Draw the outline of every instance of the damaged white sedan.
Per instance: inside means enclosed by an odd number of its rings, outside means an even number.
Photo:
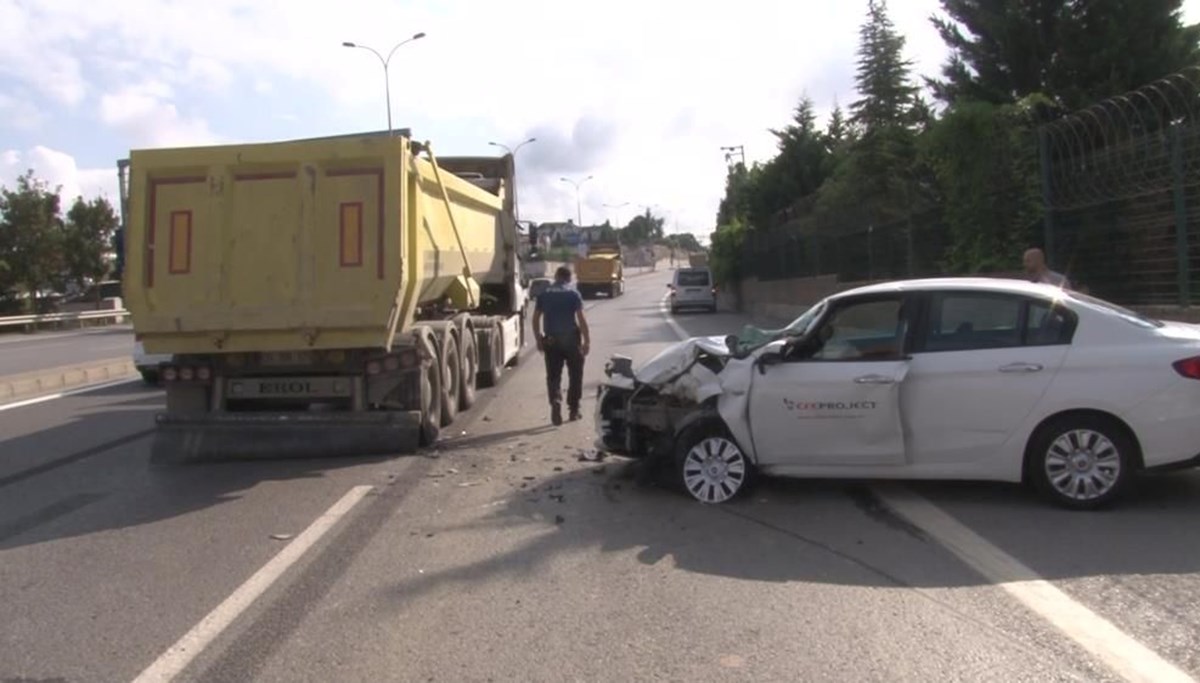
[[[740,336],[695,338],[670,346],[635,370],[629,357],[611,357],[599,395],[596,418],[599,448],[615,454],[656,459],[676,484],[702,503],[722,503],[745,491],[756,473],[799,477],[986,480],[1030,483],[1056,503],[1075,509],[1093,509],[1118,499],[1137,472],[1200,466],[1200,326],[1157,321],[1095,298],[1049,286],[1005,279],[957,278],[893,282],[856,289],[824,299],[786,328],[769,332],[748,327]]]

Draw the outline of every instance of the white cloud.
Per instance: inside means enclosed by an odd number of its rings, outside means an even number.
[[[43,115],[31,100],[22,92],[15,96],[0,93],[0,117],[9,127],[21,131],[35,131],[43,124]]]
[[[60,196],[63,200],[64,210],[78,195],[88,199],[98,196],[106,197],[116,208],[119,198],[119,194],[116,167],[81,169],[72,155],[42,146],[36,146],[23,153],[13,149],[0,153],[0,184],[12,188],[19,176],[32,169],[36,178],[46,181],[52,188],[61,186]]]
[[[159,81],[148,81],[141,84],[127,87],[117,92],[103,95],[100,102],[100,117],[102,122],[122,132],[137,146],[184,146],[215,143],[221,140],[209,127],[203,119],[184,117],[169,99],[173,93],[171,87]]]
[[[339,113],[345,131],[382,123],[382,69],[373,54],[340,46],[346,39],[373,46],[386,54],[397,39],[419,30],[429,35],[397,50],[391,64],[394,118],[399,126],[418,115],[438,121],[463,123],[456,145],[478,138],[478,153],[491,153],[485,141],[516,142],[536,133],[540,141],[520,151],[522,218],[553,220],[575,215],[574,190],[557,179],[566,172],[596,175],[585,191],[585,207],[601,218],[604,203],[636,202],[669,206],[681,228],[708,233],[725,182],[721,145],[744,144],[749,161],[767,159],[775,150],[767,128],[784,124],[801,92],[807,92],[824,112],[836,96],[844,106],[852,102],[855,49],[867,1],[817,0],[808,3],[756,0],[719,4],[611,0],[591,3],[521,0],[499,3],[453,0],[436,3],[379,3],[375,0],[340,0],[335,13],[318,0],[294,0],[283,13],[276,4],[228,0],[122,0],[120,11],[94,0],[58,0],[34,5],[0,0],[0,65],[59,102],[75,102],[88,87],[77,77],[80,54],[98,74],[99,120],[141,145],[197,144],[239,137],[239,130],[213,131],[205,121],[215,117],[214,94],[238,88],[279,99],[278,111],[244,111],[246,119],[280,118],[312,106]],[[938,9],[938,0],[907,0],[890,4],[894,21],[908,37],[908,52],[922,74],[935,75],[945,50],[927,18]],[[320,102],[299,102],[289,88],[299,82],[326,94]],[[180,110],[180,92],[199,103],[195,109]],[[113,141],[113,155],[121,154],[127,139]],[[61,54],[56,63],[27,55]],[[48,72],[64,77],[57,86],[49,86]]]

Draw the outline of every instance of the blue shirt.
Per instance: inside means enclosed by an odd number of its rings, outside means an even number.
[[[547,336],[568,336],[578,331],[576,312],[582,310],[582,298],[578,292],[556,283],[545,290],[536,298],[536,309],[542,313],[543,319],[542,325],[543,333]]]

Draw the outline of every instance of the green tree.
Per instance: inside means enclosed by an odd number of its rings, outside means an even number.
[[[82,288],[99,281],[109,274],[110,266],[105,256],[111,247],[119,222],[114,209],[107,199],[100,197],[87,201],[78,196],[68,212],[62,235],[62,254],[66,280]]]
[[[931,18],[951,53],[939,80],[929,81],[937,98],[948,104],[964,98],[1000,104],[1013,103],[1032,94],[1049,94],[1060,106],[1073,110],[1130,90],[1197,63],[1200,46],[1200,27],[1182,24],[1181,0],[940,0],[944,15]]]
[[[625,228],[620,231],[620,238],[623,243],[632,246],[659,242],[663,239],[665,219],[653,215],[648,208],[644,214],[636,216],[631,220]]]
[[[58,189],[51,190],[46,182],[34,178],[33,170],[17,178],[16,189],[0,188],[0,259],[4,264],[1,283],[5,290],[16,288],[30,294],[30,300],[36,307],[43,292],[61,287],[63,283],[63,227]]]
[[[859,175],[855,182],[870,195],[884,197],[890,194],[896,179],[904,177],[915,156],[915,130],[921,113],[918,104],[918,89],[911,77],[911,62],[903,57],[905,38],[897,32],[888,15],[885,0],[869,0],[867,20],[861,28],[856,82],[860,98],[851,105],[851,120],[862,132],[852,151],[854,162],[851,168]]]
[[[777,155],[763,166],[750,194],[748,218],[756,228],[769,228],[774,216],[792,206],[800,199],[811,195],[817,191],[829,173],[828,158],[830,154],[824,132],[818,130],[812,101],[805,95],[794,110],[791,123],[782,130],[770,130],[777,140]]]
[[[943,213],[949,231],[950,245],[945,257],[945,268],[955,272],[1011,270],[1019,261],[1021,250],[1027,246],[1031,233],[1042,214],[1032,100],[1013,105],[1002,105],[964,100],[952,106],[922,142],[923,160],[927,162],[944,197]]]

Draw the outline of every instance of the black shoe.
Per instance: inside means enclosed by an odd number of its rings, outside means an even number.
[[[577,407],[575,408],[571,408],[569,412],[569,421],[578,421],[582,419],[582,416],[579,408]]]
[[[554,425],[557,426],[561,425],[563,421],[562,416],[561,405],[557,403],[553,403],[551,409],[551,420]]]

